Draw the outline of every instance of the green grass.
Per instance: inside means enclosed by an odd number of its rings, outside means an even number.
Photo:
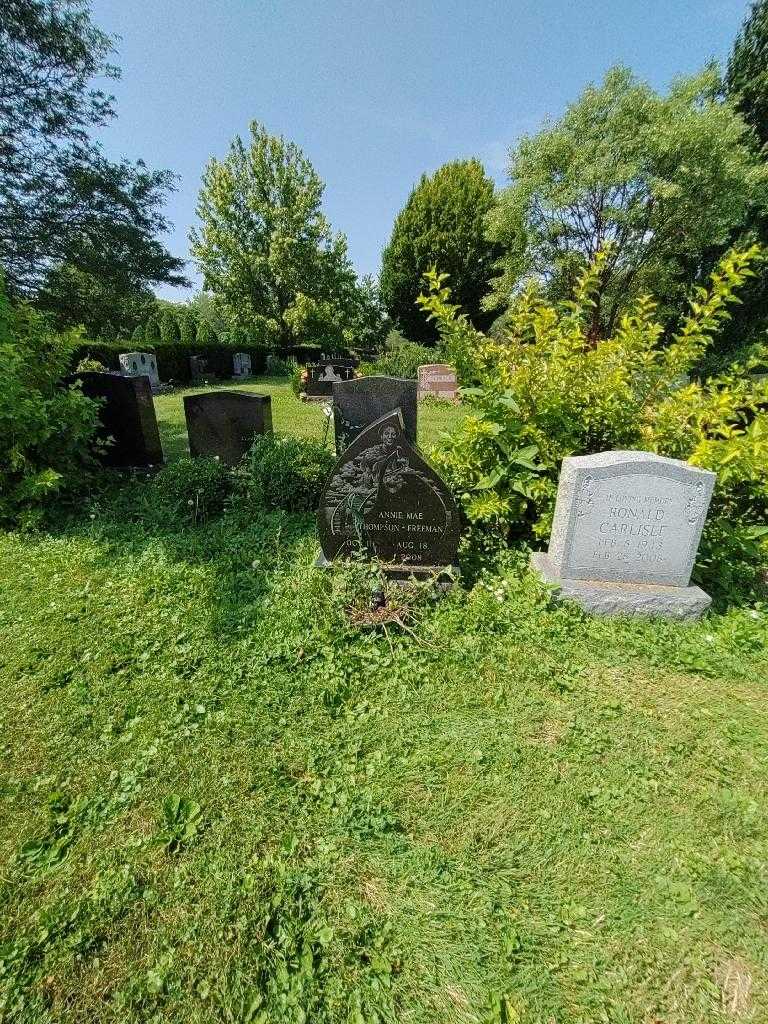
[[[589,619],[575,609],[550,607],[548,595],[518,560],[441,598],[395,592],[404,603],[398,618],[376,628],[356,625],[370,597],[369,569],[317,570],[314,518],[241,506],[197,527],[184,499],[171,506],[159,479],[136,478],[103,490],[49,532],[0,534],[0,1020],[20,1024],[242,1024],[718,1024],[768,1021],[768,636],[766,608],[734,609],[694,625]],[[276,429],[316,434],[323,415],[271,382]],[[179,395],[157,399],[169,452],[182,417]],[[459,411],[428,406],[421,421],[427,439]]]
[[[155,404],[166,459],[173,460],[189,453],[182,396],[211,390],[240,390],[271,395],[273,427],[276,432],[323,439],[327,423],[322,408],[324,403],[299,401],[284,378],[264,377],[252,379],[246,383],[225,382],[204,388],[191,388],[155,397]],[[426,450],[436,442],[440,433],[453,427],[462,417],[461,409],[448,403],[427,400],[419,405],[419,445]],[[329,444],[333,441],[332,423],[328,432]]]

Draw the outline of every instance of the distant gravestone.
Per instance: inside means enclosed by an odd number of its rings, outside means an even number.
[[[363,429],[387,413],[401,409],[405,433],[411,446],[417,443],[417,384],[415,380],[402,379],[384,376],[369,376],[333,384],[333,408],[337,455],[345,450]]]
[[[247,353],[237,352],[233,354],[233,375],[236,377],[250,377],[252,373],[252,367],[251,356]]]
[[[238,463],[250,447],[256,434],[272,433],[271,396],[250,394],[240,391],[225,391],[221,390],[198,395],[188,395],[184,397],[184,408],[191,454],[196,457],[203,456],[217,457],[226,465],[232,466]]]
[[[689,582],[715,481],[715,474],[680,461],[641,451],[612,451],[588,456],[567,458],[563,461],[548,552],[533,554],[532,563],[546,581],[557,586],[562,596],[576,601],[591,613],[605,615],[619,614],[687,619],[698,618],[711,603],[711,597]]]
[[[122,468],[154,466],[163,463],[163,454],[151,388],[146,376],[127,377],[116,373],[84,372],[69,378],[69,382],[79,381],[83,392],[87,397],[101,400],[99,415],[101,426],[99,441],[111,436],[113,442],[102,451],[97,451],[96,455],[105,465]]]
[[[407,439],[400,409],[385,415],[362,431],[337,461],[323,492],[318,513],[318,525],[322,554],[319,564],[359,554],[382,561],[391,576],[433,574],[455,564],[459,540],[459,517],[453,498],[444,483]]]
[[[305,395],[313,398],[328,397],[332,395],[333,383],[354,379],[354,367],[350,365],[344,365],[337,363],[320,363],[307,367],[307,379],[304,386]]]
[[[191,355],[189,359],[190,373],[193,384],[199,384],[209,380],[214,379],[214,374],[208,372],[208,362],[205,357],[198,355]]]
[[[153,389],[160,387],[160,380],[157,365],[156,357],[153,353],[135,352],[119,354],[119,364],[124,375],[133,377],[143,375],[148,376]]]
[[[448,364],[425,364],[418,367],[418,396],[420,400],[428,396],[448,400],[455,401],[457,397],[457,378],[455,369]]]

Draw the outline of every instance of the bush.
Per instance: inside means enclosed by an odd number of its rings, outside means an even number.
[[[191,520],[195,525],[222,513],[232,489],[233,478],[230,470],[215,458],[193,458],[186,457],[167,465],[154,477],[152,485],[161,500],[164,514],[174,521]]]
[[[96,432],[98,406],[78,390],[62,387],[61,382],[73,363],[73,356],[82,339],[78,330],[56,335],[47,318],[23,303],[14,307],[7,298],[0,278],[0,523],[28,522],[38,518],[43,501],[54,494],[73,489],[82,482],[90,463],[89,442]]]
[[[293,512],[315,511],[319,503],[321,491],[336,460],[330,451],[314,440],[267,434],[257,438],[241,465],[235,472],[237,480],[236,490],[239,500],[273,509],[282,509]]]
[[[284,358],[274,353],[270,353],[266,359],[266,373],[271,376],[294,378],[293,377],[298,366],[297,360],[291,357]]]
[[[620,320],[613,336],[596,342],[590,331],[591,315],[607,252],[580,277],[572,301],[557,304],[546,300],[535,286],[528,287],[512,304],[502,330],[493,339],[476,330],[452,303],[442,274],[428,273],[429,292],[419,303],[436,321],[445,345],[459,353],[479,386],[462,390],[472,412],[434,458],[457,492],[469,522],[505,541],[515,536],[544,540],[548,536],[562,458],[612,449],[646,449],[716,471],[717,483],[702,546],[702,566],[709,565],[716,576],[718,560],[761,551],[759,562],[768,558],[761,536],[768,512],[768,381],[757,380],[750,372],[765,356],[765,345],[725,374],[691,383],[685,381],[729,316],[728,308],[762,254],[757,247],[727,254],[713,273],[709,290],[698,289],[679,331],[666,340],[655,316],[655,303],[642,296]],[[757,563],[744,570],[754,578]]]
[[[388,334],[385,350],[374,362],[367,363],[360,367],[360,372],[365,375],[378,374],[408,379],[418,379],[418,366],[442,361],[440,349],[416,344],[407,340],[398,332],[393,330]]]

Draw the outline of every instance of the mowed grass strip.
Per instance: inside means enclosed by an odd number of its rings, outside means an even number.
[[[693,625],[589,620],[571,609],[550,610],[545,592],[521,569],[413,608],[408,630],[361,631],[350,628],[344,611],[360,592],[354,572],[316,572],[312,517],[252,514],[154,532],[103,505],[94,519],[47,536],[0,536],[0,863],[0,1016],[9,1021],[508,1022],[718,1022],[768,1019],[766,836],[768,832],[768,654],[764,613],[740,610]]]
[[[237,390],[270,395],[272,400],[273,429],[279,433],[324,440],[331,446],[334,438],[333,425],[323,413],[325,402],[304,402],[294,395],[285,378],[271,377],[257,377],[242,383],[229,381],[198,388],[181,389],[172,393],[154,397],[165,457],[171,461],[189,453],[183,402],[184,395],[220,390]],[[426,452],[434,445],[442,432],[451,430],[464,416],[462,407],[445,401],[427,399],[419,403],[418,419],[419,427],[419,444]]]

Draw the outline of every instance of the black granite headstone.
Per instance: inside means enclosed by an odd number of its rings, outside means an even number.
[[[354,379],[354,368],[350,365],[343,365],[336,363],[321,363],[307,366],[307,378],[304,388],[306,395],[310,397],[331,397],[333,384],[342,381]]]
[[[150,382],[148,376],[126,377],[121,375],[101,372],[82,372],[68,378],[68,382],[79,381],[83,392],[87,397],[101,400],[99,415],[101,426],[98,441],[103,442],[108,436],[114,440],[103,452],[95,453],[105,465],[116,467],[144,467],[163,463],[163,454]]]
[[[411,445],[417,445],[417,381],[384,376],[369,376],[333,384],[333,408],[337,455],[345,450],[363,429],[386,414],[399,408],[402,414],[406,436]]]
[[[184,407],[191,455],[196,456],[218,456],[223,463],[230,466],[237,464],[250,447],[256,434],[272,433],[271,396],[221,390],[198,395],[184,396]]]
[[[206,380],[214,380],[216,375],[208,371],[208,360],[202,356],[194,355],[189,357],[190,372],[193,383],[201,383]]]
[[[338,460],[324,489],[318,511],[318,527],[323,556],[327,561],[361,554],[379,559],[393,575],[433,571],[455,564],[459,540],[459,519],[456,506],[448,488],[408,440],[399,409],[387,414],[363,430]]]

